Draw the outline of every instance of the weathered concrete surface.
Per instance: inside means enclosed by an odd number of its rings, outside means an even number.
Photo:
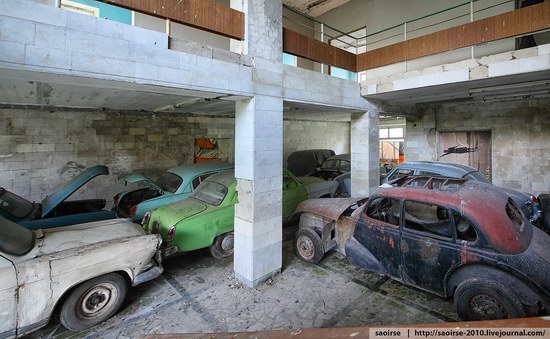
[[[131,338],[149,335],[172,333],[194,333],[288,329],[346,327],[435,323],[458,320],[450,300],[445,300],[428,293],[410,288],[377,274],[360,271],[351,266],[346,259],[334,253],[325,258],[320,265],[305,264],[294,256],[291,242],[296,226],[284,229],[283,272],[272,279],[253,289],[245,288],[233,275],[232,260],[216,261],[204,252],[196,252],[168,260],[163,263],[165,270],[163,276],[142,286],[130,290],[128,301],[118,315],[90,330],[78,333],[66,331],[55,319],[44,329],[31,335],[31,337],[69,338],[74,337],[103,338]]]
[[[438,132],[457,131],[491,131],[492,167],[493,184],[535,194],[546,193],[550,192],[550,136],[548,132],[550,128],[550,99],[543,98],[511,101],[464,103],[451,103],[424,107],[421,116],[415,120],[407,121],[405,143],[405,149],[406,159],[410,161],[425,160],[438,160],[440,155],[437,148],[438,140]]]
[[[372,109],[365,113],[353,113],[351,123],[351,164],[352,168],[351,181],[351,185],[352,189],[351,196],[369,196],[379,185],[379,110]]]

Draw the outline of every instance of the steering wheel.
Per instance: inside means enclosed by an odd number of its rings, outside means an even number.
[[[375,208],[377,219],[382,221],[387,222],[386,214],[389,206],[391,205],[389,202],[383,203],[385,201],[381,200],[380,203],[377,204]]]

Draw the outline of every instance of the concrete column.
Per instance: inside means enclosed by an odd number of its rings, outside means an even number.
[[[365,113],[356,113],[352,114],[351,123],[351,162],[352,166],[351,173],[352,191],[351,196],[369,196],[379,185],[379,110],[372,109]]]
[[[231,0],[231,6],[245,12],[245,41],[239,44],[232,40],[231,47],[233,51],[247,54],[254,57],[253,82],[254,99],[237,102],[235,118],[235,169],[239,201],[235,207],[235,238],[234,269],[236,277],[250,287],[254,287],[281,271],[282,263],[282,195],[283,111],[282,24],[282,0],[247,0],[237,1]]]
[[[235,147],[236,151],[235,172],[237,180],[238,202],[235,207],[235,226],[234,231],[235,237],[234,270],[237,278],[250,287],[254,287],[260,284],[265,280],[280,272],[282,265],[282,171],[283,103],[282,98],[266,96],[257,96],[250,100],[238,102],[236,106],[235,133]]]

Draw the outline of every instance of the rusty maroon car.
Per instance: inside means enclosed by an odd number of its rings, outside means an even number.
[[[548,312],[550,299],[550,236],[530,224],[518,206],[506,195],[488,184],[464,179],[437,177],[411,177],[407,176],[383,185],[369,198],[320,199],[308,200],[298,206],[296,212],[300,214],[300,225],[294,240],[295,253],[305,262],[318,263],[328,251],[335,250],[342,253],[356,266],[386,275],[401,282],[447,298],[453,297],[456,311],[462,320],[485,320],[532,316]]]

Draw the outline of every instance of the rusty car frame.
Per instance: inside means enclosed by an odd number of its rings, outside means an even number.
[[[300,217],[300,223],[294,239],[295,254],[302,260],[312,263],[319,263],[327,252],[335,250],[346,256],[356,267],[382,274],[404,283],[446,298],[454,297],[455,309],[462,320],[486,320],[532,316],[547,312],[550,308],[550,236],[530,224],[518,206],[507,195],[488,184],[461,178],[406,176],[381,186],[368,198],[315,199],[302,202],[295,211]]]

